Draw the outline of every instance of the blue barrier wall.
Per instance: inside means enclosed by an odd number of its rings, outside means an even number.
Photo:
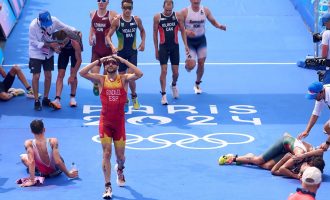
[[[16,17],[9,2],[10,1],[5,0],[3,1],[2,2],[2,9],[0,13],[0,28],[4,37],[4,39],[7,39],[16,23]]]
[[[314,6],[313,4],[314,0],[291,0],[291,1],[295,8],[300,14],[302,18],[309,28],[311,32],[322,32],[323,28],[320,23],[318,23],[317,29],[318,27],[318,30],[317,31],[313,30],[315,29],[314,25],[315,19],[314,10]],[[322,3],[321,3],[319,8],[318,6],[319,12],[319,14],[318,19],[321,15],[322,16],[325,13],[329,12],[328,7],[328,1],[324,1],[326,2],[322,7]],[[321,2],[323,1],[321,0],[319,1]]]
[[[303,19],[311,31],[314,32],[314,7],[311,0],[291,0],[295,8],[300,14]]]

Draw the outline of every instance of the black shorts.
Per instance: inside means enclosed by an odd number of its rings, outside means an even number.
[[[30,58],[29,63],[30,72],[34,74],[42,72],[41,71],[41,66],[43,66],[43,70],[46,71],[53,71],[54,69],[54,56],[53,56],[48,59],[43,60],[32,58]]]
[[[63,49],[59,55],[58,58],[58,69],[62,69],[66,70],[67,66],[69,62],[69,58],[71,63],[71,68],[74,68],[76,64],[77,61],[75,55],[75,50],[73,49]]]
[[[0,92],[8,92],[9,88],[11,88],[15,79],[15,76],[13,76],[9,73],[8,73],[5,78],[1,83],[0,81]]]
[[[125,52],[118,52],[118,54],[117,55],[127,60],[131,63],[135,65],[136,67],[137,65],[137,51],[134,52],[129,54],[128,54]],[[118,73],[119,72],[126,72],[128,68],[124,63],[119,63]]]
[[[179,49],[179,45],[174,45],[170,47],[163,45],[159,45],[159,60],[161,65],[163,65],[167,64],[169,58],[170,58],[171,64],[174,65],[179,65],[180,59]]]

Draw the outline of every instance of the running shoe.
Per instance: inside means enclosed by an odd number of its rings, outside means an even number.
[[[139,105],[138,98],[136,97],[134,98],[132,98],[133,107],[136,111],[137,110],[140,108],[140,103]]]
[[[123,169],[118,169],[118,164],[115,165],[115,170],[117,173],[117,177],[116,181],[117,185],[121,187],[125,186],[126,180],[125,182],[125,177],[123,171]]]
[[[32,89],[28,90],[26,93],[26,97],[29,98],[33,98],[34,100],[34,94]],[[40,98],[42,96],[39,92],[38,94],[38,98]]]
[[[168,105],[168,103],[167,98],[165,93],[163,96],[162,94],[161,103],[163,105]]]
[[[57,99],[53,100],[55,101],[50,102],[50,107],[51,107],[56,110],[62,109],[61,108],[61,104],[59,100]]]
[[[41,104],[39,100],[38,100],[36,101],[35,101],[34,105],[34,109],[37,111],[41,111],[42,109]]]
[[[230,164],[232,164],[234,160],[235,156],[236,155],[230,154],[225,155],[221,156],[218,160],[219,165]]]
[[[105,189],[105,190],[102,197],[104,198],[102,199],[112,199],[112,189],[111,184],[110,186],[106,186]]]
[[[25,91],[23,89],[19,88],[9,88],[8,91],[8,93],[10,93],[14,96],[20,96],[25,94]]]
[[[125,113],[129,111],[129,100],[127,97],[127,100],[124,106],[124,111]]]
[[[195,84],[194,89],[193,87],[195,94],[201,94],[202,92],[202,91],[199,85]]]
[[[93,88],[93,92],[95,96],[99,96],[99,88],[97,83],[94,83]]]
[[[46,97],[44,97],[42,101],[42,105],[45,106],[51,107],[50,103],[51,103],[50,99]]]
[[[70,107],[77,107],[77,103],[75,99],[76,98],[71,97],[70,102]]]
[[[172,95],[174,99],[177,99],[179,96],[178,90],[176,86],[171,86],[172,91]]]

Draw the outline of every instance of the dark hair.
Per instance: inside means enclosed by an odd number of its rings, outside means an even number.
[[[133,7],[133,0],[122,0],[121,5],[122,7],[124,3],[128,3],[132,4]]]
[[[64,30],[60,30],[55,32],[52,34],[52,36],[53,40],[62,41],[64,41],[68,35],[67,34]]]
[[[325,168],[325,163],[323,157],[321,156],[313,156],[309,162],[310,165],[315,167],[318,168],[323,174],[324,166]]]
[[[163,7],[165,7],[165,4],[168,2],[172,3],[173,8],[174,7],[174,3],[173,0],[164,0]]]
[[[43,132],[44,126],[43,121],[41,120],[33,120],[30,124],[30,126],[32,133],[37,134],[41,134]]]

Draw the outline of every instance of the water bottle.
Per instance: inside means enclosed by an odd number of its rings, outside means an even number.
[[[75,163],[76,162],[72,162],[71,166],[71,170],[69,171],[78,171],[78,169]],[[78,176],[73,178],[67,178],[70,180],[77,178],[78,178]]]
[[[73,162],[72,161],[71,170],[74,171],[78,171],[78,170],[75,163]]]

